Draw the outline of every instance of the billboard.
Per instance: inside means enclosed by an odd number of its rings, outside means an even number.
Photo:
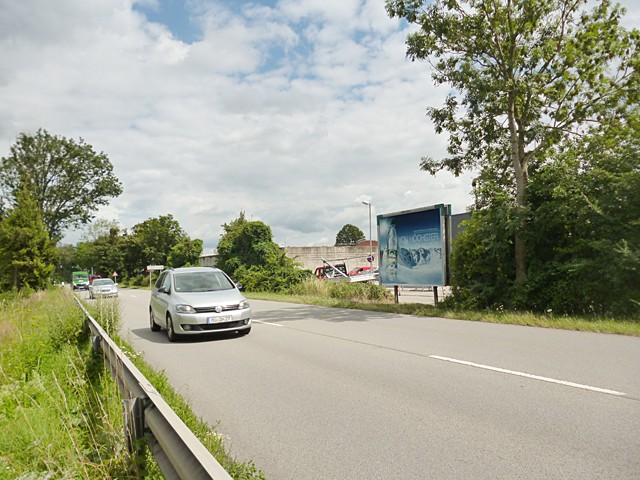
[[[441,204],[413,210],[377,215],[377,222],[379,245],[379,276],[381,285],[428,286],[447,286],[447,242],[449,229],[450,205]]]

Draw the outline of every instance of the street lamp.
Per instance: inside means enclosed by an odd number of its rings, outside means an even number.
[[[369,237],[370,253],[369,260],[368,258],[370,265],[370,273],[373,273],[373,269],[372,262],[373,264],[372,243],[372,227],[371,210],[371,206],[372,206],[370,201],[362,201],[362,205],[363,204],[368,206],[369,214]]]

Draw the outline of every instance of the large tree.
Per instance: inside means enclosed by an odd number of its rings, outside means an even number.
[[[0,223],[0,290],[30,288],[43,289],[50,281],[55,269],[56,251],[54,246],[50,239],[44,226],[34,193],[29,188],[29,184],[23,184],[16,193],[16,205]]]
[[[151,218],[134,226],[131,234],[125,236],[122,243],[124,247],[127,272],[131,274],[142,271],[149,265],[162,265],[178,267],[188,264],[197,264],[202,250],[203,240],[190,238],[171,214],[155,218]]]
[[[363,232],[357,227],[351,224],[345,224],[338,233],[336,237],[335,246],[353,246],[360,242],[365,240],[365,236]]]
[[[39,129],[34,136],[23,133],[18,136],[15,144],[11,147],[9,156],[0,159],[0,194],[6,201],[9,206],[15,205],[21,181],[25,180],[32,184],[37,206],[41,212],[42,218],[51,239],[58,240],[65,229],[88,223],[93,217],[93,213],[99,206],[108,204],[108,199],[122,194],[121,184],[113,173],[113,168],[106,154],[95,152],[92,146],[81,140],[77,141],[50,134],[45,130]]]
[[[585,9],[586,0],[399,0],[386,0],[387,12],[392,17],[402,17],[419,28],[407,37],[407,55],[413,60],[428,60],[432,67],[432,78],[436,84],[449,84],[453,90],[442,107],[427,109],[437,133],[448,132],[448,155],[445,159],[422,158],[421,169],[433,174],[445,168],[457,175],[466,169],[480,169],[480,181],[486,178],[499,179],[512,198],[514,214],[513,230],[516,284],[523,284],[527,276],[526,241],[528,205],[527,192],[531,162],[543,163],[549,154],[568,137],[581,135],[602,120],[603,115],[617,114],[638,101],[640,33],[636,30],[629,31],[620,26],[623,9],[607,0],[601,0],[590,12]]]
[[[136,262],[140,268],[145,268],[148,264],[161,265],[168,265],[167,259],[169,254],[173,247],[186,237],[186,234],[178,222],[170,213],[156,218],[150,218],[141,223],[135,225],[132,229],[132,234],[138,241],[142,248],[142,257]]]

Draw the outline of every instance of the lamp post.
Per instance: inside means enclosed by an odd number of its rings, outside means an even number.
[[[369,214],[369,237],[370,253],[369,257],[370,269],[370,273],[373,273],[373,269],[372,262],[373,264],[372,243],[372,229],[371,208],[371,202],[367,201],[362,201],[362,205],[363,204],[368,206]]]

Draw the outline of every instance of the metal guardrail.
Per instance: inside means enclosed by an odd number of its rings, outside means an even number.
[[[116,382],[123,399],[127,445],[131,452],[135,452],[141,441],[146,438],[146,443],[156,460],[166,479],[193,479],[232,480],[232,478],[170,407],[156,390],[138,369],[124,354],[92,316],[78,298],[75,298],[86,317],[87,324],[91,331],[93,348],[102,350],[104,359]]]

